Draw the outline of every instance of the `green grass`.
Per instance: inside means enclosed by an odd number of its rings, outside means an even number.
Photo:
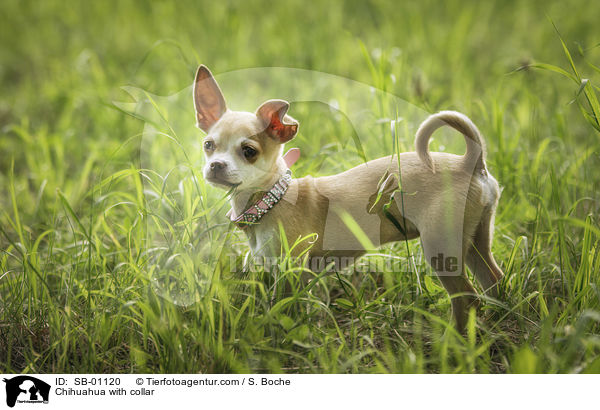
[[[232,2],[97,2],[65,5],[57,1],[2,1],[0,63],[0,372],[480,372],[600,373],[600,226],[598,219],[600,178],[599,35],[596,22],[600,7],[585,1],[445,2],[347,2],[318,6],[299,1],[267,2],[253,7]],[[273,298],[274,279],[260,270],[230,272],[231,257],[220,253],[224,247],[240,262],[249,252],[241,236],[226,225],[205,232],[210,220],[221,219],[227,206],[217,207],[222,196],[194,177],[200,152],[176,146],[174,139],[187,147],[202,135],[194,129],[191,102],[185,108],[157,96],[149,111],[163,110],[154,136],[143,122],[117,108],[112,101],[133,102],[119,87],[129,85],[163,97],[188,88],[198,63],[205,63],[217,74],[245,68],[281,66],[326,72],[368,84],[397,96],[426,111],[457,109],[472,117],[488,143],[488,166],[503,188],[496,221],[494,255],[506,274],[499,300],[486,300],[482,311],[472,318],[464,337],[448,326],[450,301],[424,261],[418,242],[392,244],[365,258],[402,263],[410,272],[323,275],[304,288],[299,269],[284,258],[282,277],[296,292]],[[296,103],[291,114],[301,121],[301,133],[292,145],[301,147],[304,156],[294,169],[296,175],[329,173],[360,162],[349,123],[321,103]],[[396,146],[385,118],[404,117],[381,99],[364,102],[370,119],[363,124],[373,134],[364,148],[368,158],[393,152]],[[240,109],[254,109],[255,97],[278,98],[261,94],[259,84],[237,89],[223,87],[229,103]],[[451,134],[435,139],[432,149],[462,150],[459,137]],[[397,137],[401,150],[412,149],[411,127]],[[337,87],[329,98],[345,108],[343,88]],[[164,179],[175,158],[187,165]]]

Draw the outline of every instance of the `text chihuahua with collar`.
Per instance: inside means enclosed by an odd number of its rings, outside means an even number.
[[[281,225],[289,243],[311,235],[313,239],[296,246],[293,253],[297,255],[307,250],[311,258],[325,258],[358,257],[366,252],[365,246],[350,232],[347,221],[349,216],[375,245],[420,237],[424,254],[452,299],[452,311],[458,327],[463,328],[466,322],[469,308],[477,305],[476,292],[466,277],[464,267],[465,262],[487,294],[495,296],[497,282],[504,276],[491,254],[494,216],[499,196],[499,183],[488,173],[485,163],[484,143],[477,128],[465,115],[449,110],[429,116],[421,125],[416,134],[416,152],[401,153],[399,162],[395,155],[373,160],[337,175],[321,177],[290,178],[289,166],[298,156],[297,150],[283,156],[283,145],[297,135],[299,123],[287,114],[289,103],[282,100],[269,100],[262,104],[255,113],[228,111],[223,95],[209,70],[204,66],[199,66],[193,86],[197,125],[207,134],[203,144],[206,161],[203,171],[204,177],[212,185],[231,190],[231,218],[246,234],[254,257],[279,255]],[[430,134],[445,124],[464,134],[467,146],[466,154],[462,156],[428,151]]]

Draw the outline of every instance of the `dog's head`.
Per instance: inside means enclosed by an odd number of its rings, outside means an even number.
[[[241,190],[264,187],[265,182],[270,180],[277,169],[277,159],[282,156],[283,145],[296,135],[299,127],[298,122],[286,114],[289,108],[289,103],[283,100],[267,100],[253,113],[228,110],[222,92],[208,68],[202,65],[197,72],[194,85],[194,98],[197,126],[207,134],[203,142],[203,147],[206,163],[203,170],[204,178],[211,184],[226,189],[236,188]]]

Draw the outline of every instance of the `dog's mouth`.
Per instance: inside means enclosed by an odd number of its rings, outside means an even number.
[[[205,178],[210,184],[217,185],[226,188],[234,188],[242,184],[240,183],[242,182],[232,182],[225,179],[220,178],[214,175],[210,175]]]

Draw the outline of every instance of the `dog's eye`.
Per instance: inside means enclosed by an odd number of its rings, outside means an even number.
[[[215,145],[213,141],[205,141],[204,144],[204,149],[207,151],[211,151],[215,149]]]
[[[246,159],[250,159],[256,156],[258,152],[253,148],[249,146],[246,146],[242,148],[242,150],[243,154]]]

